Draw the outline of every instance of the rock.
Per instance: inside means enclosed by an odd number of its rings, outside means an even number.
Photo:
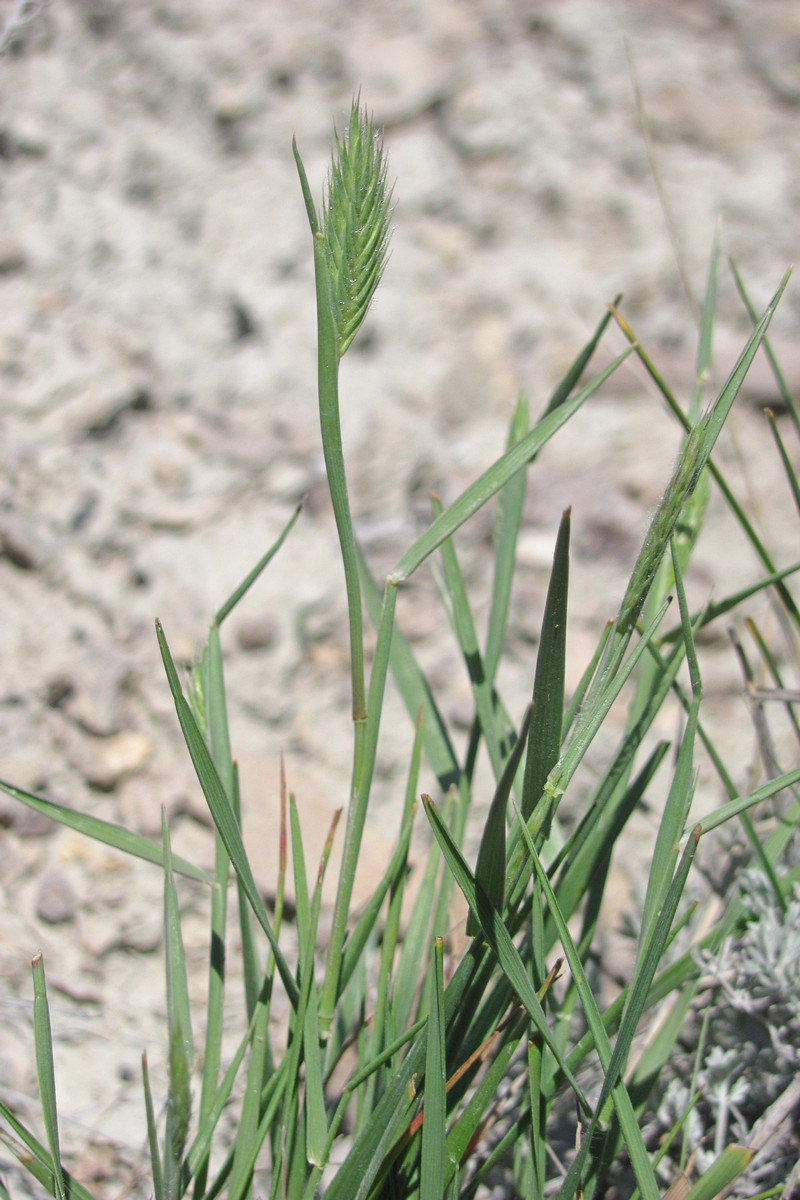
[[[8,233],[0,233],[0,276],[10,275],[23,270],[27,265],[27,255],[22,245]]]
[[[116,799],[120,821],[124,826],[153,839],[161,840],[161,815],[164,808],[169,818],[177,811],[185,811],[190,806],[187,797],[187,789],[175,780],[147,771],[122,780]]]
[[[72,744],[75,764],[83,775],[87,783],[101,791],[112,791],[124,777],[133,774],[142,768],[152,755],[152,745],[145,735],[135,730],[129,730],[104,738],[86,737]]]
[[[46,563],[51,553],[51,546],[49,540],[42,532],[38,524],[27,514],[16,511],[0,512],[0,553],[16,566],[24,570],[37,570]]]
[[[37,916],[47,924],[63,924],[74,920],[77,906],[76,896],[72,885],[66,874],[57,868],[51,868],[44,873],[39,885],[35,908]]]
[[[85,730],[101,738],[120,733],[124,719],[121,698],[129,679],[131,663],[114,645],[95,643],[83,649],[78,659],[69,664],[68,673],[51,681],[50,688],[61,685],[63,693],[57,704]]]
[[[245,651],[253,651],[267,649],[274,643],[277,631],[276,621],[269,616],[260,616],[241,620],[236,629],[236,641],[239,648]]]

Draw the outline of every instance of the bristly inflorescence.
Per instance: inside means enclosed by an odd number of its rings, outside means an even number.
[[[329,277],[331,301],[336,326],[339,358],[343,356],[360,327],[381,277],[386,259],[390,234],[391,192],[386,183],[386,163],[381,135],[374,130],[371,120],[355,99],[344,139],[336,135],[336,150],[332,160],[322,221],[326,264]]]

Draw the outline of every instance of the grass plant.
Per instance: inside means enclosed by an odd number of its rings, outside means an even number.
[[[714,241],[699,338],[695,389],[684,409],[614,303],[531,425],[525,399],[515,407],[505,450],[451,505],[434,501],[431,520],[379,583],[359,549],[351,518],[339,417],[339,365],[365,318],[386,264],[391,204],[383,142],[357,100],[343,135],[336,137],[324,204],[318,211],[297,146],[293,147],[312,238],[316,285],[319,411],[325,462],[344,569],[350,630],[353,754],[331,931],[318,935],[323,883],[335,826],[319,864],[306,861],[296,801],[282,780],[283,837],[276,867],[276,906],[269,912],[255,883],[242,830],[238,776],[228,730],[221,638],[225,619],[293,530],[298,513],[216,615],[188,679],[182,679],[160,624],[156,633],[178,720],[215,828],[215,868],[210,874],[173,854],[165,821],[161,844],[2,783],[3,790],[25,805],[164,872],[168,1092],[156,1098],[142,1063],[154,1200],[246,1199],[266,1187],[271,1200],[473,1199],[501,1180],[506,1195],[565,1200],[609,1194],[711,1200],[744,1177],[754,1149],[728,1136],[731,1122],[719,1123],[710,1142],[694,1118],[694,1143],[703,1145],[702,1172],[680,1132],[695,1114],[713,1109],[707,1063],[673,1104],[674,1122],[653,1142],[653,1114],[664,1101],[658,1083],[680,1059],[708,966],[727,946],[748,945],[754,907],[730,886],[711,925],[700,931],[686,893],[700,839],[742,831],[763,911],[795,912],[800,768],[779,766],[774,752],[767,780],[740,789],[703,722],[701,633],[766,591],[794,648],[800,627],[789,579],[800,563],[777,568],[714,457],[714,446],[756,352],[766,348],[796,437],[800,422],[765,336],[789,275],[759,315],[734,277],[752,318],[752,332],[723,388],[706,403],[720,253]],[[554,533],[554,558],[526,711],[511,712],[497,691],[527,479],[540,450],[630,356],[638,356],[684,432],[683,444],[621,598],[573,695],[565,690],[570,513]],[[453,633],[472,688],[474,719],[463,753],[394,614],[398,589],[435,555]],[[352,890],[371,793],[385,687],[390,672],[408,711],[410,755],[394,854],[378,888],[357,918],[351,913]],[[657,780],[663,802],[640,906],[627,912],[637,940],[630,975],[610,1001],[597,981],[596,955],[615,846]],[[44,963],[34,959],[35,1052],[41,1092],[43,1140],[0,1100],[0,1136],[44,1192],[61,1200],[93,1200],[61,1157]],[[716,487],[749,540],[763,572],[752,586],[690,611],[683,580]],[[208,885],[209,973],[204,1028],[192,1030],[178,902],[182,875]],[[490,612],[481,638],[453,537],[476,512],[496,501]],[[230,1061],[222,1053],[228,890],[238,902],[247,1021]],[[565,797],[613,705],[626,705],[627,718],[575,822],[564,823]],[[788,667],[756,629],[757,654],[800,742]],[[699,821],[692,815],[698,755],[711,761],[726,801]],[[412,827],[418,807],[431,832],[413,896],[407,890]],[[686,714],[673,746],[652,740],[653,723],[672,696]],[[447,949],[456,888],[468,904],[467,939],[459,955]],[[294,879],[296,951],[286,950],[283,894],[290,860]],[[590,373],[599,344],[615,324],[629,342],[607,365]],[[476,808],[485,820],[474,865],[465,856],[465,830]],[[783,437],[774,423],[779,460],[796,503],[800,490]],[[491,796],[478,791],[475,766],[484,750],[494,782]],[[418,797],[423,759],[437,781],[438,795]],[[237,1104],[233,1143],[221,1141],[220,1119]],[[270,1020],[277,988],[289,1002],[288,1022]],[[377,630],[370,662],[364,652],[364,620]]]

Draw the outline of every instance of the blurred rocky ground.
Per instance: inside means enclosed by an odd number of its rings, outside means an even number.
[[[395,4],[323,0],[55,0],[9,37],[0,64],[0,663],[0,779],[156,836],[165,806],[178,850],[210,862],[213,838],[179,735],[153,632],[159,617],[178,661],[190,662],[214,612],[279,532],[302,496],[306,507],[286,546],[223,629],[235,753],[241,759],[247,836],[265,893],[275,886],[278,759],[282,749],[315,857],[331,814],[346,798],[350,748],[346,613],[316,421],[313,277],[309,236],[290,146],[295,135],[318,195],[328,166],[333,123],[343,124],[356,91],[384,127],[396,200],[391,259],[367,325],[342,367],[343,432],[358,530],[376,573],[390,569],[428,512],[430,491],[450,500],[500,453],[519,389],[537,412],[618,291],[627,320],[684,403],[693,385],[697,314],[715,224],[761,308],[797,254],[800,201],[800,11],[790,0],[541,0],[399,0]],[[60,831],[5,798],[0,801],[0,1092],[38,1126],[30,1025],[30,957],[43,949],[52,997],[64,1143],[86,1149],[75,1170],[97,1191],[134,1190],[145,1138],[138,1061],[145,1045],[158,1071],[164,1020],[159,872]],[[679,444],[679,430],[643,372],[627,364],[542,454],[531,476],[502,684],[511,710],[520,713],[532,681],[535,647],[559,514],[571,503],[574,529],[569,679],[575,683],[617,601]],[[797,558],[796,522],[761,410],[777,396],[766,362],[757,362],[718,452],[779,563]],[[429,574],[423,571],[401,598],[400,617],[449,717],[464,729],[470,693]],[[705,646],[704,678],[716,735],[743,789],[755,756],[734,655],[723,636]],[[755,578],[754,559],[716,498],[689,583],[693,603]],[[379,865],[394,833],[412,729],[395,695],[389,695],[368,859]],[[724,380],[750,326],[726,269],[721,280],[714,383]],[[488,597],[491,512],[466,529],[458,545],[480,614]],[[184,894],[193,1000],[202,1011],[206,898],[191,887]],[[798,290],[790,285],[772,332],[790,387],[799,385]],[[618,881],[621,905],[652,839],[653,819],[643,815]],[[701,774],[700,803],[720,800],[711,772]],[[597,362],[607,362],[625,343],[612,329]],[[10,22],[21,5],[3,0],[0,21]]]

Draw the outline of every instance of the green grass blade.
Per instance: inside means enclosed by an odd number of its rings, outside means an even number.
[[[693,424],[699,417],[703,392],[711,370],[713,330],[717,307],[718,268],[721,237],[721,225],[718,220],[715,229],[707,276],[703,308],[701,318],[696,361],[695,384],[688,412],[689,419]]]
[[[798,434],[800,434],[800,415],[790,389],[787,384],[768,339],[764,339],[764,349],[778,387],[782,403],[790,414]],[[729,264],[740,296],[754,325],[758,322],[758,315],[749,297],[739,271],[733,259],[729,258]]]
[[[746,600],[773,585],[781,582],[791,575],[800,571],[800,563],[795,563],[780,570],[768,572],[757,581],[731,594],[720,601],[713,601],[705,605],[701,613],[692,614],[692,626],[700,630],[740,606]],[[682,636],[682,626],[678,625],[673,628],[664,631],[660,639],[662,643],[668,644],[675,641]]]
[[[613,1058],[612,1049],[582,963],[546,872],[541,863],[527,825],[523,822],[521,827],[537,882],[547,901],[549,913],[557,929],[575,988],[579,996],[589,1028],[592,1034],[601,1064],[608,1078]],[[642,1195],[648,1200],[659,1200],[659,1191],[628,1092],[621,1078],[617,1078],[609,1090],[613,1100]]]
[[[442,544],[440,548],[447,595],[447,606],[454,634],[468,673],[477,715],[496,782],[500,778],[503,766],[501,749],[497,731],[491,685],[485,671],[463,576],[452,539],[448,538]],[[433,510],[436,517],[442,513],[442,506],[439,497],[433,496]]]
[[[573,397],[542,417],[525,437],[509,449],[450,505],[412,545],[400,559],[390,577],[400,583],[407,578],[449,537],[502,488],[506,485],[513,476],[537,454],[542,447],[574,414],[589,397],[596,392],[630,354],[630,348],[616,358]]]
[[[449,868],[471,909],[476,915],[484,936],[494,952],[501,969],[544,1041],[555,1056],[579,1103],[588,1111],[588,1106],[582,1091],[566,1064],[548,1025],[542,1008],[525,967],[505,925],[472,874],[450,835],[430,797],[423,795],[424,806],[435,835],[445,857]]]
[[[766,800],[786,788],[792,787],[800,781],[800,769],[795,769],[768,782],[747,795],[738,797],[721,806],[713,812],[699,819],[696,823],[703,835],[725,823],[733,817]],[[683,832],[684,839],[689,833],[688,825]]]
[[[428,1031],[425,1080],[420,1178],[420,1194],[427,1200],[436,1200],[443,1195],[445,1183],[446,1093],[446,1078],[443,985],[443,943],[441,937],[436,937],[434,945],[434,956],[430,975]]]
[[[215,617],[215,625],[220,626],[232,610],[255,582],[283,544],[298,518],[303,506],[303,500],[298,505],[278,538],[262,557],[236,589],[220,608]]]
[[[405,799],[398,843],[404,850],[398,869],[390,885],[390,897],[381,942],[381,953],[371,1039],[367,1059],[374,1061],[380,1055],[391,1032],[391,1019],[389,1007],[390,989],[394,981],[394,969],[408,866],[408,853],[418,785],[422,748],[423,719],[421,711],[418,716],[407,779]],[[365,1103],[366,1110],[372,1112],[377,1096],[385,1090],[386,1074],[383,1072],[370,1076]],[[408,829],[408,842],[405,834]]]
[[[494,529],[494,562],[492,590],[484,654],[484,667],[490,687],[494,681],[503,646],[515,569],[517,540],[521,524],[528,472],[523,469],[513,476],[499,494]],[[507,449],[520,442],[529,430],[529,407],[526,397],[519,396],[511,422],[507,442]]]
[[[509,1065],[527,1025],[525,1014],[516,1009],[486,1040],[485,1044],[478,1053],[476,1067],[487,1058],[497,1042],[501,1044],[469,1097],[468,1102],[454,1123],[447,1137],[446,1150],[446,1181],[451,1180],[474,1139],[477,1131],[491,1108]]]
[[[416,1081],[424,1075],[427,1044],[427,1029],[423,1028],[393,1074],[386,1091],[375,1109],[371,1119],[358,1133],[344,1163],[340,1167],[326,1192],[326,1200],[364,1200],[371,1191],[387,1160],[391,1160],[393,1149],[408,1128],[416,1105]],[[469,947],[444,991],[445,1029],[449,1028],[464,1002],[467,989],[475,970],[476,958]]]
[[[627,772],[627,762],[642,740],[633,733],[626,738],[620,751],[597,789],[589,811],[566,844],[562,853],[550,867],[550,875],[559,872],[555,888],[560,908],[567,921],[571,918],[583,898],[587,897],[587,929],[590,922],[592,889],[599,873],[603,872],[622,831],[644,795],[669,748],[669,742],[658,743],[628,787],[621,790],[616,787],[617,776]],[[550,947],[551,937],[546,932],[545,946]]]
[[[396,625],[393,630],[390,652],[390,670],[411,719],[415,722],[420,709],[423,714],[423,741],[426,759],[437,777],[441,791],[445,792],[460,779],[460,766],[443,718],[436,704],[429,686],[417,663],[412,650]],[[359,554],[359,566],[365,603],[374,627],[378,629],[382,605],[381,594],[362,555]]]
[[[798,479],[783,439],[778,428],[774,413],[768,408],[765,413],[784,471],[792,493],[796,509],[800,512],[800,483]]]
[[[146,1052],[142,1053],[142,1074],[147,1128],[147,1132],[154,1200],[163,1200],[163,1182],[157,1128]]]
[[[262,980],[262,970],[255,939],[250,906],[243,885],[237,876],[236,881],[245,1005],[248,1021],[253,1017],[258,1001]],[[278,868],[273,928],[276,938],[279,937],[284,901],[287,852],[286,785],[284,760],[281,754],[280,767],[280,825],[278,855]],[[238,771],[234,767],[234,790],[232,798],[235,819],[241,830],[241,804]]]
[[[137,857],[163,868],[163,854],[161,846],[138,834],[116,825],[41,798],[0,780],[0,790],[32,810],[51,819],[64,826],[109,846],[122,853]],[[173,859],[173,868],[178,873],[207,884],[214,884],[213,876],[178,856]]]
[[[721,492],[734,517],[765,570],[773,574],[776,569],[771,557],[717,465],[711,460],[708,464],[708,470]],[[765,342],[766,329],[791,273],[787,272],[773,300],[756,326],[753,334],[720,396],[720,400],[732,388],[735,395],[758,347]],[[691,430],[691,425],[678,402],[640,345],[635,344],[636,353],[656,384],[672,412],[687,431]],[[776,591],[796,626],[800,629],[800,612],[784,583],[780,581],[776,585]],[[615,313],[616,318],[626,336],[633,342],[635,336],[620,315]]]
[[[52,1172],[56,1200],[65,1200],[65,1184],[60,1152],[52,1038],[44,968],[41,952],[34,957],[32,965],[34,996],[34,1034],[37,1075],[44,1122],[50,1153],[50,1168]]]
[[[545,414],[552,412],[563,404],[568,398],[584,374],[612,318],[613,313],[622,300],[622,294],[617,294],[608,309],[599,322],[592,336],[573,361],[564,376],[559,382],[551,394],[544,410]]]
[[[0,1141],[20,1163],[32,1178],[39,1182],[49,1195],[56,1197],[56,1186],[48,1152],[16,1119],[7,1107],[0,1100],[0,1115],[20,1137],[20,1142],[0,1128]],[[66,1200],[94,1200],[93,1196],[67,1171],[62,1170]]]
[[[689,717],[679,751],[672,781],[660,821],[651,863],[641,923],[640,954],[644,952],[673,876],[679,851],[679,842],[689,811],[694,792],[693,761],[694,744],[696,739],[700,699],[696,697],[691,707]]]
[[[512,785],[517,773],[528,738],[531,721],[532,708],[528,705],[518,738],[495,790],[480,842],[475,871],[476,879],[497,911],[502,913],[505,895],[507,807]],[[467,937],[476,936],[480,929],[474,914],[470,913],[467,923]]]
[[[214,823],[224,843],[234,869],[242,885],[253,912],[267,937],[289,1000],[294,1007],[298,1003],[298,990],[291,971],[278,944],[263,902],[258,892],[245,851],[240,830],[228,798],[189,705],[183,695],[177,673],[162,628],[158,622],[157,636],[170,688],[183,734]]]
[[[171,850],[166,815],[162,810],[162,830],[164,857],[164,912],[168,1046],[168,1087],[164,1143],[163,1182],[165,1200],[177,1200],[181,1193],[181,1167],[191,1112],[190,1078],[194,1054],[191,1027],[186,967],[177,897],[171,863]]]
[[[341,862],[326,957],[325,972],[319,995],[319,1019],[322,1038],[327,1041],[332,1022],[337,998],[340,992],[339,982],[350,904],[370,795],[385,687],[390,658],[398,585],[387,579],[385,587],[370,680],[367,704],[363,720],[355,722],[355,731],[352,788],[347,813]]]
[[[524,821],[528,820],[543,793],[546,779],[560,756],[564,704],[567,608],[569,563],[570,516],[568,509],[562,516],[557,538],[553,564],[544,611],[533,686],[533,712],[525,766],[521,808]]]
[[[233,1151],[229,1184],[230,1197],[245,1195],[250,1187],[254,1157],[261,1144],[258,1138],[262,1093],[267,1079],[273,1069],[269,1038],[269,1022],[274,972],[274,957],[270,955],[263,980],[257,981],[258,970],[254,947],[248,944],[251,928],[246,898],[240,891],[240,914],[243,933],[243,951],[248,1015],[251,1027],[250,1050],[243,1098]],[[278,880],[275,908],[274,927],[277,937],[282,919],[286,866],[286,783],[284,763],[281,755],[280,785],[281,823]],[[238,803],[235,807],[238,816]]]
[[[618,695],[655,634],[668,605],[666,600],[650,625],[645,631],[636,646],[598,697],[582,710],[559,760],[545,782],[544,791],[549,804],[541,803],[535,807],[527,826],[535,839],[546,820],[551,807],[557,804]],[[509,839],[510,849],[508,877],[516,881],[511,890],[512,908],[517,902],[527,874],[520,874],[525,856],[518,826],[516,822]]]
[[[327,1155],[328,1127],[325,1106],[320,1024],[318,1014],[317,992],[314,977],[314,962],[313,949],[316,939],[321,902],[323,881],[339,818],[337,813],[334,818],[322,853],[312,900],[308,936],[308,948],[311,954],[306,957],[305,969],[308,975],[307,992],[308,997],[304,1022],[305,1106],[307,1123],[306,1136],[306,1158],[308,1163],[320,1167],[324,1164]]]
[[[412,821],[410,815],[406,825],[402,831],[387,868],[365,906],[360,918],[345,944],[340,979],[341,991],[347,986],[363,954],[368,941],[375,929],[380,910],[389,891],[394,892],[400,885],[406,873],[412,829]]]
[[[425,947],[430,944],[431,931],[435,924],[437,879],[442,867],[441,855],[435,843],[430,847],[422,877],[408,922],[392,984],[390,1012],[391,1027],[393,1032],[399,1035],[408,1025],[412,1018],[421,983],[421,965],[425,959]]]
[[[590,661],[584,671],[576,689],[566,706],[563,721],[563,735],[565,739],[571,732],[578,714],[584,702],[587,693],[601,661],[609,638],[613,629],[613,621],[609,620],[606,624]]]
[[[624,1070],[639,1020],[647,1007],[648,997],[658,963],[662,956],[699,839],[699,829],[695,827],[671,885],[648,946],[627,993],[619,1030],[609,1065],[606,1070],[594,1117],[557,1195],[559,1200],[571,1200],[576,1194],[593,1138],[604,1110]],[[643,1195],[656,1200],[658,1189],[654,1193],[644,1188],[645,1175],[637,1179]]]
[[[689,1190],[684,1200],[714,1200],[723,1193],[742,1171],[744,1171],[753,1157],[754,1151],[748,1147],[732,1144],[726,1147],[711,1166]]]
[[[215,886],[211,892],[208,985],[202,1078],[198,1120],[202,1123],[212,1108],[219,1075],[223,1022],[228,881],[230,872],[230,860],[220,835],[215,831]],[[198,723],[204,731],[207,744],[221,780],[228,794],[233,796],[239,786],[231,754],[219,625],[215,623],[210,629],[207,643],[195,664],[191,676],[189,700]],[[205,1186],[208,1163],[197,1172],[194,1189],[195,1200],[201,1200]]]
[[[743,381],[762,342],[789,278],[787,272],[716,399],[698,422],[692,426],[662,500],[652,520],[633,571],[617,617],[615,632],[599,677],[601,681],[616,668],[630,633],[639,616],[668,544],[686,502],[694,491],[710,456],[715,443]]]

